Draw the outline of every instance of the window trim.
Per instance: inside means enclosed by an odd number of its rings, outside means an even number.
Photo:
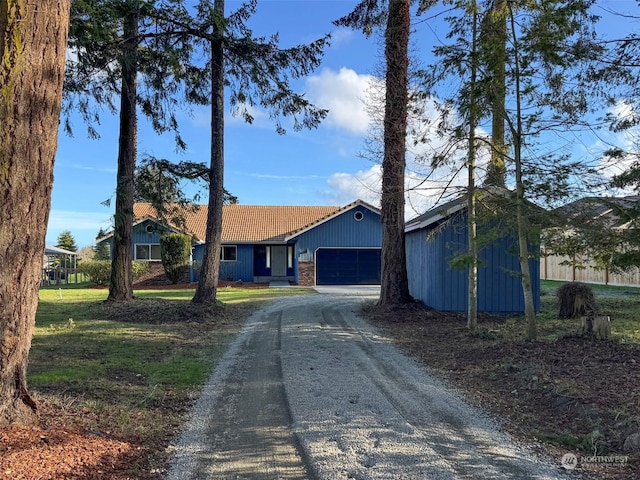
[[[237,245],[221,245],[220,252],[220,261],[223,262],[236,262],[238,258],[237,249]],[[233,250],[235,254],[233,259],[225,259],[225,254],[224,256],[225,249],[233,249]]]
[[[158,247],[158,253],[160,253],[160,243],[147,243],[141,242],[135,244],[134,249],[134,260],[138,261],[157,262],[161,262],[161,255],[157,258],[152,258],[152,254],[154,249],[153,247]],[[138,258],[138,246],[143,246],[148,247],[149,258]]]

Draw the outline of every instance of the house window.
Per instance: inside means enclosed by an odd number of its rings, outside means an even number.
[[[223,245],[221,248],[221,261],[237,261],[237,246],[233,245]]]
[[[293,268],[293,261],[294,247],[292,246],[288,246],[287,253],[287,268]]]
[[[161,261],[160,244],[136,244],[135,249],[135,259],[143,261]]]
[[[356,221],[360,221],[363,220],[364,216],[364,214],[360,211],[356,211],[354,214],[354,218]]]

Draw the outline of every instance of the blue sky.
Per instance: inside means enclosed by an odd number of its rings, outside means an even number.
[[[298,1],[280,0],[260,0],[257,14],[249,21],[256,34],[269,34],[279,32],[282,47],[309,42],[329,33],[333,33],[332,46],[325,52],[322,65],[311,77],[296,84],[298,91],[304,91],[317,105],[331,109],[330,115],[318,130],[295,132],[290,128],[285,136],[276,134],[272,121],[257,114],[254,124],[248,125],[228,114],[225,120],[225,185],[243,204],[288,205],[342,205],[357,199],[358,195],[336,181],[335,176],[356,174],[370,169],[371,163],[358,157],[368,120],[363,108],[362,98],[372,72],[378,60],[376,41],[358,32],[335,27],[332,21],[350,12],[356,2],[323,0]],[[51,211],[46,244],[54,245],[61,230],[70,230],[79,247],[92,244],[99,228],[109,228],[114,207],[105,207],[100,203],[114,195],[117,153],[118,123],[116,118],[104,112],[99,130],[101,137],[98,141],[87,138],[80,118],[73,121],[74,135],[71,139],[61,130],[55,167]],[[193,116],[180,115],[181,132],[188,145],[187,152],[176,154],[172,135],[158,136],[144,123],[142,115],[138,149],[139,157],[148,154],[177,161],[182,159],[209,163],[209,107],[196,108]],[[227,10],[235,9],[241,3],[227,0]]]
[[[317,106],[330,109],[330,114],[317,130],[295,132],[290,128],[285,136],[277,135],[271,121],[256,111],[256,121],[250,126],[228,113],[225,120],[225,186],[244,204],[283,205],[344,205],[360,198],[377,204],[380,167],[360,156],[370,120],[364,102],[375,73],[381,70],[381,51],[376,37],[366,38],[362,33],[333,26],[332,21],[350,12],[357,2],[346,0],[260,0],[257,13],[249,22],[255,33],[268,35],[279,31],[282,47],[309,42],[331,32],[333,38],[318,71],[295,85],[298,91],[303,91]],[[99,126],[100,140],[87,139],[81,120],[74,120],[74,138],[61,131],[54,173],[51,210],[46,243],[54,246],[61,231],[70,229],[79,248],[92,244],[99,229],[110,229],[113,208],[100,205],[103,201],[114,196],[116,171],[118,119],[104,112]],[[209,162],[209,107],[198,107],[192,116],[180,115],[181,132],[188,146],[186,152],[176,154],[172,135],[157,136],[140,116],[138,156],[148,154],[177,161],[184,160]],[[447,28],[440,22],[414,24],[419,39],[417,45],[444,37]],[[426,190],[423,199],[419,193],[409,203],[406,214],[419,213],[429,204]],[[610,5],[626,4],[631,9],[638,9],[634,0],[611,0],[601,2]],[[426,48],[420,48],[418,55],[423,63],[431,61]],[[227,0],[227,10],[231,11],[241,4],[237,1]],[[452,173],[441,172],[442,180],[448,180]],[[416,173],[413,181],[418,182],[420,175]]]

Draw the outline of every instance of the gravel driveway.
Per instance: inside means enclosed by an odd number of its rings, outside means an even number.
[[[571,478],[557,462],[544,462],[500,432],[495,422],[467,404],[438,380],[403,354],[355,314],[364,298],[377,298],[366,291],[354,291],[339,295],[335,292],[283,298],[251,317],[214,372],[192,412],[192,418],[177,441],[168,480],[199,479],[462,479],[544,479]]]

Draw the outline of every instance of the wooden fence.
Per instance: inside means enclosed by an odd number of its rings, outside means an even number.
[[[542,256],[540,260],[540,273],[541,279],[546,280],[575,281],[580,282],[610,285],[631,286],[640,286],[640,269],[636,268],[624,273],[612,273],[606,270],[600,270],[595,268],[592,262],[587,259],[581,259],[577,258],[573,263],[569,257],[551,256]],[[582,266],[573,266],[577,264]]]

